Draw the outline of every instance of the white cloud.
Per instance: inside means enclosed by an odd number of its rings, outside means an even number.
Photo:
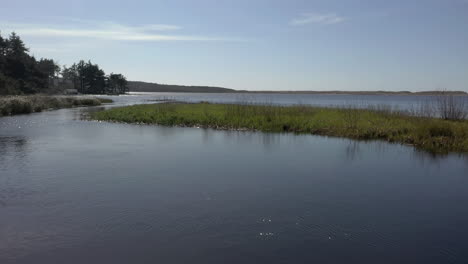
[[[181,27],[176,25],[154,24],[131,26],[110,22],[85,21],[81,20],[74,20],[75,23],[65,26],[33,24],[17,24],[1,23],[5,32],[13,31],[22,36],[47,37],[76,38],[89,38],[105,40],[136,41],[237,41],[234,39],[230,39],[218,37],[214,37],[191,35],[168,34],[167,31],[176,31],[182,29]]]
[[[321,24],[326,25],[337,24],[345,21],[347,19],[334,13],[328,13],[324,14],[316,13],[305,13],[300,16],[300,17],[292,19],[290,22],[290,25],[295,26],[299,26],[309,24]]]

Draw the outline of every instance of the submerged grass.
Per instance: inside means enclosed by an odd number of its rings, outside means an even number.
[[[12,115],[19,114],[24,114],[36,112],[40,112],[44,110],[53,109],[68,108],[78,106],[97,106],[103,103],[111,103],[112,100],[103,98],[85,97],[48,96],[38,95],[34,95],[32,96],[12,96],[0,97],[0,116]]]
[[[364,109],[344,108],[326,108],[307,106],[286,106],[230,104],[218,104],[200,103],[196,104],[184,103],[161,103],[163,104],[138,105],[115,108],[99,112],[93,113],[92,118],[97,120],[134,123],[157,124],[171,126],[196,126],[219,129],[254,130],[269,132],[290,132],[342,137],[364,140],[372,140],[377,139],[413,145],[417,148],[436,153],[461,152],[468,153],[468,121],[451,121],[435,118],[417,117],[394,112]]]

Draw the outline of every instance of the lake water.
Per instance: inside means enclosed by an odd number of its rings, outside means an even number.
[[[323,263],[468,263],[468,157],[461,155],[434,156],[406,146],[381,142],[361,142],[343,139],[304,135],[222,131],[206,129],[117,124],[82,120],[83,114],[103,107],[70,109],[0,118],[0,263]],[[146,103],[165,95],[135,95],[115,97],[116,105]],[[192,100],[238,100],[233,95],[182,94]],[[304,96],[302,103],[340,101],[344,96],[326,96],[322,99]],[[297,98],[285,95],[273,100],[256,97],[258,102],[291,103]],[[392,97],[390,101],[404,103]],[[390,100],[379,97],[373,100]]]
[[[131,97],[120,98],[120,102],[132,103],[136,101],[141,101],[150,102],[156,99],[167,99],[180,101],[197,102],[204,101],[216,103],[246,103],[267,104],[290,105],[306,105],[339,107],[348,106],[358,107],[379,106],[384,106],[396,110],[416,110],[429,102],[433,102],[437,100],[437,96],[403,95],[352,95],[342,94],[338,95],[328,94],[293,94],[251,93],[191,93],[143,93],[133,92]],[[463,101],[468,108],[468,96],[456,96],[457,100]]]

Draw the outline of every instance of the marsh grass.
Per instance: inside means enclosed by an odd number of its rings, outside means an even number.
[[[440,117],[447,120],[465,120],[468,116],[468,105],[466,102],[465,98],[458,96],[448,94],[447,95],[445,91],[444,94],[437,96],[436,103],[436,109],[438,112]]]
[[[0,116],[12,115],[19,114],[24,114],[36,112],[40,112],[44,110],[53,109],[67,108],[81,106],[97,106],[103,103],[111,103],[112,100],[103,98],[85,97],[75,97],[55,96],[51,96],[36,95],[32,96],[14,96],[0,97]]]
[[[260,105],[243,104],[179,103],[160,103],[162,104],[138,105],[115,108],[104,111],[93,113],[92,118],[97,120],[149,124],[157,124],[169,126],[193,126],[218,129],[251,130],[270,132],[285,132],[302,133],[350,138],[362,140],[373,140],[377,139],[413,145],[417,148],[437,153],[460,152],[468,152],[468,120],[454,121],[432,118],[411,116],[399,111],[391,111],[387,109],[327,108],[300,105],[294,106]]]
[[[415,105],[411,106],[407,112],[411,115],[423,117],[441,118],[447,120],[460,121],[468,119],[468,97],[465,96],[455,95],[452,93],[445,91],[438,91],[436,96],[429,96],[424,100]]]
[[[93,98],[99,100],[101,104],[107,103],[111,103],[115,102],[111,99],[105,98]]]

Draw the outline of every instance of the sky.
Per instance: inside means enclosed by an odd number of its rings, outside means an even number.
[[[126,1],[104,0],[0,0],[0,31],[3,37],[14,30],[25,42],[34,56],[52,58],[62,65],[69,65],[82,59],[98,64],[107,72],[122,73],[130,80],[174,84],[219,86],[243,90],[363,90],[414,91],[442,89],[468,91],[468,0],[229,0],[136,0]]]

